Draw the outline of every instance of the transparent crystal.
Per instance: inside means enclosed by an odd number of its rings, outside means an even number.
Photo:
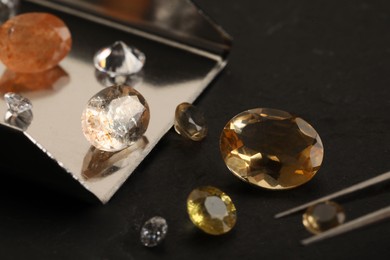
[[[14,15],[15,15],[17,7],[19,3],[19,0],[0,0],[0,24],[4,22]]]
[[[95,55],[94,60],[94,64],[96,68],[100,71],[105,72],[112,76],[129,75],[136,73],[140,71],[144,65],[146,59],[144,54],[136,48],[127,46],[124,42],[118,41],[113,44],[98,51]]]
[[[24,97],[18,94],[10,92],[9,92],[4,95],[4,97],[6,102],[9,110],[11,110],[9,111],[16,114],[20,114],[28,110],[30,110],[32,109],[32,105],[31,101]]]
[[[176,110],[175,115],[174,127],[177,133],[185,137],[194,141],[199,141],[206,137],[208,131],[208,127],[203,112],[194,106],[188,103],[182,103],[177,106]]]
[[[168,226],[166,221],[163,217],[155,216],[144,223],[143,227],[142,227],[140,235],[140,239],[142,244],[148,247],[152,247],[156,246],[161,243],[166,236],[166,235],[168,231]]]
[[[24,131],[28,130],[27,129],[30,125],[33,119],[33,114],[31,110],[27,110],[21,113],[17,114],[14,113],[9,110],[5,112],[5,119],[4,119],[7,124],[14,126]]]
[[[131,87],[127,86],[114,86],[106,88],[99,92],[90,99],[82,115],[82,129],[86,138],[92,145],[101,150],[113,152],[118,151],[130,146],[136,141],[143,136],[148,127],[150,115],[148,104],[142,95]]]

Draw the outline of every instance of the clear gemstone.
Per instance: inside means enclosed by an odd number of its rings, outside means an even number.
[[[177,106],[176,110],[175,115],[174,127],[177,133],[185,137],[194,141],[199,141],[206,137],[208,131],[208,127],[203,113],[199,109],[192,105],[188,103],[182,103]]]
[[[220,140],[220,147],[223,158],[227,166],[231,172],[242,180],[249,183],[263,188],[276,190],[289,189],[299,186],[311,180],[319,169],[321,165],[323,157],[323,146],[319,136],[313,127],[301,118],[294,116],[287,112],[275,109],[259,108],[242,112],[230,120],[226,125],[222,132]]]
[[[117,41],[112,45],[104,48],[98,51],[95,55],[94,60],[94,64],[96,68],[100,71],[108,73],[112,76],[129,75],[136,73],[140,71],[144,65],[146,59],[144,54],[136,48],[127,46],[123,41]]]
[[[166,220],[161,217],[157,216],[152,218],[145,222],[141,230],[140,237],[141,243],[146,246],[148,247],[152,247],[156,246],[162,242],[166,236],[166,235],[168,231],[168,226]]]
[[[4,95],[5,100],[7,104],[8,108],[12,113],[19,114],[32,109],[32,105],[31,101],[24,97],[18,94],[10,92],[9,92]]]
[[[343,208],[338,204],[334,202],[330,201],[325,201],[327,202],[320,203],[312,206],[307,209],[303,216],[303,223],[307,230],[314,234],[318,234],[322,232],[338,226],[343,223],[344,223],[345,219],[345,213]]]
[[[129,146],[142,137],[147,129],[149,123],[150,115],[148,104],[142,95],[131,87],[127,86],[113,86],[102,90],[90,99],[82,115],[82,126],[83,132],[86,138],[92,145],[101,150],[113,152],[121,150]]]
[[[235,207],[229,196],[215,187],[208,186],[195,189],[191,192],[187,200],[187,210],[192,223],[206,233],[213,235],[221,235],[230,231],[235,225],[237,217]]]

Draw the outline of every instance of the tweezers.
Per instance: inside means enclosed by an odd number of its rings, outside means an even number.
[[[309,238],[303,240],[300,242],[304,245],[307,245],[329,238],[351,231],[356,229],[385,219],[390,218],[390,205],[381,209],[355,219],[339,226],[331,229]],[[276,219],[284,217],[289,215],[303,210],[313,205],[323,202],[355,192],[380,183],[385,182],[390,180],[390,171],[365,181],[359,183],[342,190],[323,197],[293,208],[277,214],[275,216]]]

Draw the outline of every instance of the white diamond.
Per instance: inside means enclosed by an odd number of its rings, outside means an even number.
[[[117,41],[112,45],[104,48],[98,51],[95,55],[94,60],[94,64],[96,68],[100,71],[105,72],[112,76],[118,76],[129,75],[134,74],[140,71],[144,65],[145,61],[145,56],[142,52],[135,48],[127,46],[123,41]]]
[[[142,244],[148,247],[152,247],[156,246],[162,242],[166,235],[168,231],[168,226],[166,221],[164,218],[156,216],[146,221],[141,230],[140,239]]]
[[[28,110],[30,110],[32,109],[32,105],[31,101],[24,97],[18,94],[10,92],[9,92],[4,95],[4,97],[6,102],[9,110],[11,110],[9,111],[16,114],[20,114]]]
[[[127,86],[113,86],[102,90],[90,99],[82,115],[82,126],[83,132],[86,138],[92,145],[101,150],[113,152],[121,150],[129,146],[143,136],[148,126],[150,115],[148,105],[142,95],[131,87]]]

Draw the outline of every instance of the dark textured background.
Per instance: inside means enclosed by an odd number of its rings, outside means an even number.
[[[2,201],[0,208],[0,259],[6,259],[256,259],[362,259],[366,258],[385,259],[390,256],[390,222],[375,225],[308,247],[301,247],[299,240],[310,235],[302,226],[300,214],[274,221],[273,214],[377,175],[390,169],[390,90],[390,1],[337,1],[276,1],[196,0],[198,4],[215,20],[219,22],[235,39],[228,67],[199,99],[197,105],[206,112],[210,127],[209,137],[201,143],[186,142],[171,130],[113,198],[107,206],[90,206],[25,183],[15,185],[3,179],[0,190]],[[255,107],[272,107],[289,111],[301,116],[311,123],[321,135],[325,148],[325,161],[317,176],[308,184],[291,191],[275,192],[260,190],[240,182],[228,172],[221,158],[218,145],[221,129],[230,118],[241,111]],[[215,185],[230,194],[238,210],[238,222],[232,233],[219,237],[210,237],[194,229],[186,214],[186,199],[189,192],[199,185]],[[345,206],[349,219],[390,204],[389,185],[381,185],[340,201]],[[144,248],[139,242],[139,229],[143,222],[154,215],[164,216],[169,223],[169,233],[163,245],[154,249]]]

